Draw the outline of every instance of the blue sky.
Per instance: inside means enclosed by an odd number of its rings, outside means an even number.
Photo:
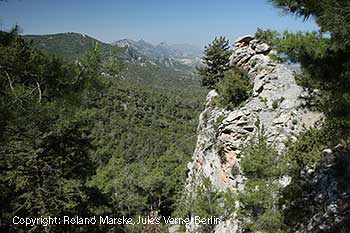
[[[24,34],[47,34],[63,32],[79,32],[89,35],[105,42],[111,42],[122,38],[137,39],[143,39],[152,43],[158,43],[164,41],[170,44],[181,43],[187,43],[202,47],[212,41],[215,36],[224,35],[232,41],[237,37],[244,34],[253,34],[257,27],[264,28],[269,28],[281,31],[286,30],[296,31],[297,30],[308,31],[318,29],[313,21],[304,22],[293,16],[283,16],[279,10],[272,7],[268,0],[247,0],[243,1],[237,0],[8,0],[8,2],[0,2],[0,25],[2,30],[7,29],[16,23],[20,24]]]

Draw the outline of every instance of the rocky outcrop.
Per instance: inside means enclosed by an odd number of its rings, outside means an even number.
[[[301,217],[293,216],[287,219],[295,219],[288,224],[294,227],[294,232],[300,233],[317,232],[321,233],[338,232],[349,232],[350,226],[350,186],[349,182],[350,174],[350,145],[345,148],[339,145],[332,150],[328,149],[324,150],[324,158],[316,169],[307,168],[301,173],[300,178],[292,182],[297,183],[299,187],[303,187],[303,192],[293,202],[289,204],[288,212],[293,213],[298,213]]]
[[[270,56],[277,53],[267,45],[249,36],[243,36],[235,41],[230,59],[231,65],[243,68],[248,74],[254,85],[254,95],[240,107],[232,111],[225,110],[215,106],[213,99],[218,94],[212,90],[208,95],[205,109],[200,117],[197,143],[192,162],[188,165],[189,171],[188,184],[198,179],[198,175],[208,177],[214,186],[221,191],[228,189],[236,191],[242,188],[244,179],[240,171],[240,163],[241,149],[257,132],[259,128],[264,127],[268,142],[276,146],[280,152],[284,149],[286,139],[297,134],[306,128],[311,127],[322,118],[322,114],[303,108],[305,104],[303,98],[307,97],[308,93],[298,86],[294,78],[294,73],[284,65],[273,60]],[[216,225],[215,232],[236,232],[238,228],[238,221],[233,217]],[[195,227],[191,226],[187,229],[189,233]]]

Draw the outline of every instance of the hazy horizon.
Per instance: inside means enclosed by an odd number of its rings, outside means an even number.
[[[29,34],[36,35],[74,32],[88,35],[101,41],[108,43],[123,39],[143,40],[154,45],[165,42],[171,45],[178,44],[190,44],[202,48],[209,43],[217,36],[225,35],[232,42],[239,36],[246,34],[253,34],[258,27],[265,29],[269,28],[280,31],[288,30],[293,31],[309,31],[318,29],[316,24],[311,20],[304,22],[296,17],[283,15],[266,0],[260,1],[256,0],[244,1],[223,0],[219,3],[213,3],[208,0],[176,1],[163,1],[159,0],[147,1],[130,0],[126,1],[119,0],[115,1],[111,0],[98,1],[88,0],[77,0],[73,2],[66,0],[59,1],[47,0],[37,0],[33,2],[26,0],[13,0],[6,2],[0,2],[0,24],[2,31],[11,28],[14,24],[18,24],[26,35]]]

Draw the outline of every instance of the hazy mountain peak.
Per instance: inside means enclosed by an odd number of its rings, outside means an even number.
[[[112,43],[112,44],[117,46],[120,47],[130,46],[136,43],[136,42],[130,39],[123,39],[113,42]]]
[[[162,46],[167,47],[169,45],[165,42],[161,42],[160,41],[159,46]]]
[[[200,64],[200,58],[202,53],[201,49],[200,49],[195,46],[186,43],[170,45],[166,42],[161,42],[157,45],[154,45],[142,39],[136,41],[128,39],[124,39],[114,42],[113,44],[120,47],[123,47],[127,46],[134,51],[142,55],[150,58],[157,61],[164,61],[164,58],[179,62],[179,63],[191,66],[195,66]]]

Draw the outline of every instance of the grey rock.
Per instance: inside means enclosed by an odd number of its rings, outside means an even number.
[[[263,44],[258,44],[255,49],[256,53],[266,53],[270,52],[271,49],[270,46],[269,46],[265,43],[261,43]]]
[[[238,126],[246,125],[248,122],[249,121],[242,120],[240,121],[239,121],[235,124]]]
[[[208,96],[207,94],[206,101],[207,105],[210,104],[215,97],[219,95],[218,94],[215,90],[211,90],[210,92],[209,90]]]
[[[235,44],[244,42],[247,43],[254,39],[251,35],[246,35],[242,36],[235,40]]]
[[[248,47],[241,47],[243,48],[239,48],[233,51],[232,55],[230,57],[230,64],[233,65],[237,64],[241,65],[247,62],[255,53],[256,52],[252,49]]]
[[[258,79],[254,82],[254,92],[259,93],[261,93],[264,88],[264,84],[265,84],[264,80]]]
[[[328,148],[326,149],[325,150],[324,148],[323,153],[327,155],[332,154],[332,150]]]
[[[224,121],[230,123],[238,119],[239,119],[245,115],[242,111],[234,111],[233,113],[232,111]]]
[[[179,225],[174,225],[168,228],[169,232],[170,233],[180,233],[181,232],[180,229],[181,231],[181,226]]]
[[[271,56],[278,56],[278,52],[275,50],[271,50],[268,55]]]

